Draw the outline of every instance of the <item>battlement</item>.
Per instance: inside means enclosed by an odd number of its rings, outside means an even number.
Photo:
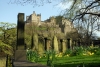
[[[28,16],[26,16],[26,21],[27,23],[31,22],[32,24],[32,22],[37,23],[39,24],[41,21],[41,14],[36,14],[34,10],[33,12],[34,13]]]
[[[41,14],[37,14],[37,16],[41,16]]]
[[[26,22],[38,24],[36,25],[38,26],[42,25],[40,26],[45,25],[47,25],[51,27],[53,26],[54,28],[54,25],[57,29],[61,29],[60,30],[61,33],[65,33],[66,34],[68,32],[72,31],[73,25],[72,23],[65,18],[63,16],[61,22],[58,22],[58,24],[56,24],[57,22],[55,17],[53,16],[48,19],[44,21],[41,21],[41,14],[36,14],[34,10],[33,12],[34,13],[29,16],[26,16]],[[60,28],[58,28],[58,27],[59,27]]]

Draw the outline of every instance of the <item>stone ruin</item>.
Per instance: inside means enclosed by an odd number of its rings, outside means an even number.
[[[37,27],[39,27],[43,25],[48,24],[49,26],[53,24],[54,24],[54,25],[59,27],[58,30],[59,29],[61,29],[59,26],[60,25],[56,25],[55,23],[55,19],[53,18],[52,17],[50,22],[42,22],[40,18],[41,18],[41,15],[37,15],[36,16],[35,11],[32,15],[27,17],[26,21],[24,21],[24,15],[23,13],[18,15],[17,32],[18,30],[17,35],[17,42],[16,49],[18,50],[20,49],[25,50],[29,48],[36,51],[40,54],[44,53],[44,51],[53,50],[58,53],[60,52],[64,52],[63,53],[68,49],[73,49],[73,45],[74,47],[76,43],[76,40],[75,43],[71,41],[74,41],[70,38],[66,38],[65,35],[60,35],[62,34],[58,35],[58,33],[56,31],[57,31],[57,29],[56,30],[55,32],[54,28],[53,31],[49,30],[51,31],[44,30],[43,29],[42,34],[38,34],[41,33],[36,30],[33,30]],[[67,26],[71,29],[73,28],[74,29],[71,23],[67,22],[69,23],[65,23],[66,21],[67,20],[62,20],[62,24],[65,25],[66,25],[66,26],[64,26],[67,31]],[[31,28],[28,29],[27,25],[30,25],[28,24],[33,25],[30,23],[35,23],[33,22],[27,22],[30,21],[36,21],[34,22],[38,24],[32,27],[28,26]],[[69,31],[65,32],[60,31],[59,33],[61,33],[65,34]],[[50,35],[49,31],[50,33],[50,31],[53,33],[55,34]],[[70,24],[69,25],[71,24],[71,25],[72,26],[69,26],[66,24]],[[26,35],[26,34],[30,32],[30,34]],[[46,34],[44,33],[47,32]],[[29,30],[26,30],[27,29]],[[27,39],[28,38],[30,39]]]
[[[47,50],[47,51],[51,49],[57,52],[64,52],[68,49],[67,48],[73,49],[72,46],[73,42],[72,44],[72,39],[70,38],[66,38],[67,33],[71,32],[75,32],[76,30],[74,27],[73,23],[72,23],[66,19],[64,18],[63,17],[59,24],[56,24],[56,19],[54,17],[50,17],[50,18],[44,21],[41,21],[41,14],[36,14],[34,10],[33,14],[32,14],[28,16],[26,16],[25,27],[25,36],[26,34],[25,39],[25,43],[28,49],[29,48],[30,48],[39,52],[42,53],[46,50]],[[29,39],[26,38],[28,37]]]
[[[44,26],[49,27],[55,28],[54,29],[54,30],[56,34],[63,33],[65,35],[69,32],[73,32],[77,30],[75,29],[73,23],[69,21],[65,18],[63,17],[61,21],[59,21],[57,25],[56,21],[57,22],[54,16],[53,16],[46,20],[42,21],[41,20],[41,14],[36,14],[34,10],[33,12],[34,13],[28,16],[26,16],[26,24],[24,25],[33,24],[38,27]],[[50,30],[49,30],[49,31],[53,32]]]
[[[66,52],[67,49],[73,49],[73,46],[75,46],[79,44],[77,41],[72,40],[72,38],[66,37],[66,35],[68,32],[72,32],[76,31],[76,30],[71,22],[70,22],[64,18],[62,18],[61,24],[56,24],[56,22],[54,18],[52,17],[47,21],[48,20],[44,21],[41,21],[41,14],[37,14],[37,16],[35,12],[32,13],[34,14],[30,14],[32,15],[26,17],[26,21],[24,21],[23,25],[20,25],[24,27],[25,28],[19,33],[18,34],[19,36],[25,38],[21,40],[24,40],[22,41],[24,45],[25,46],[20,48],[27,49],[29,48],[36,51],[40,54],[44,53],[45,51],[52,50],[56,51],[57,53],[61,52],[65,53],[63,52]],[[56,29],[49,30],[47,29],[42,31],[41,35],[40,32],[40,31],[35,30],[36,27],[41,28],[42,26],[52,28],[53,24],[55,28]],[[22,34],[20,35],[21,32],[23,32],[23,30],[25,31],[24,34]],[[31,27],[32,26],[27,27],[27,25],[34,25]],[[26,32],[28,31],[31,31],[31,33]],[[25,34],[29,33],[28,34],[28,35]],[[18,30],[20,31],[19,28]],[[29,39],[26,38],[28,37]],[[19,45],[21,45],[20,43]],[[26,26],[23,26],[24,25]],[[17,48],[18,50],[18,47]]]
[[[24,13],[19,13],[17,17],[18,17],[17,24],[17,43],[16,48],[14,52],[14,56],[15,57],[11,58],[12,62],[12,67],[50,67],[48,66],[36,63],[33,63],[27,60],[26,52],[27,46],[25,43],[24,33],[25,34],[24,30],[25,32],[24,27],[25,26],[24,19]],[[34,35],[33,38],[33,42],[34,40],[36,41],[32,43],[36,44],[33,46],[32,44],[31,47],[32,47],[36,50],[40,51],[39,50],[38,48],[39,48],[37,35]],[[32,37],[32,36],[31,35],[31,37]],[[7,67],[8,67],[8,66],[7,65]]]

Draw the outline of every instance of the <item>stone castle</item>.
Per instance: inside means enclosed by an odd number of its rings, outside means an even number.
[[[44,21],[41,21],[41,14],[36,14],[34,10],[33,12],[34,13],[29,16],[26,16],[26,24],[28,24],[32,23],[38,26],[38,27],[45,26],[49,27],[50,28],[54,28],[54,32],[57,34],[58,33],[63,33],[65,35],[69,32],[73,32],[77,30],[75,29],[73,23],[64,18],[62,18],[62,19],[59,23],[58,25],[56,22],[56,21],[55,17],[51,17],[48,19]],[[53,32],[50,30],[49,30],[49,31]]]

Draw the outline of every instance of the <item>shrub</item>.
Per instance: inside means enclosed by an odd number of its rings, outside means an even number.
[[[29,50],[28,48],[27,53],[27,59],[32,62],[37,62],[39,57],[38,53],[35,51]]]
[[[66,50],[66,52],[62,55],[66,56],[64,55],[69,55],[73,52],[71,51],[73,50],[70,49]]]
[[[95,49],[95,55],[100,55],[100,49],[99,47],[96,51]]]

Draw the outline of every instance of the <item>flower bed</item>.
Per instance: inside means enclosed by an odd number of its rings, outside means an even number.
[[[72,67],[79,65],[82,65],[80,66],[85,65],[86,67],[90,65],[91,67],[91,65],[94,66],[92,65],[96,66],[97,65],[98,66],[100,62],[100,48],[98,47],[90,47],[92,46],[85,48],[87,47],[76,47],[72,50],[70,50],[70,49],[65,52],[66,53],[60,53],[62,52],[58,53],[57,53],[54,51],[53,50],[47,51],[42,55],[39,55],[33,51],[29,50],[35,54],[32,55],[32,53],[28,53],[27,55],[29,59],[30,57],[30,61],[35,62],[42,63],[40,64],[45,64],[46,65],[47,64],[49,66],[59,67],[63,66],[61,67],[66,67],[68,64],[68,67],[71,67],[69,66],[74,65]],[[33,59],[31,58],[35,58],[35,60]]]

